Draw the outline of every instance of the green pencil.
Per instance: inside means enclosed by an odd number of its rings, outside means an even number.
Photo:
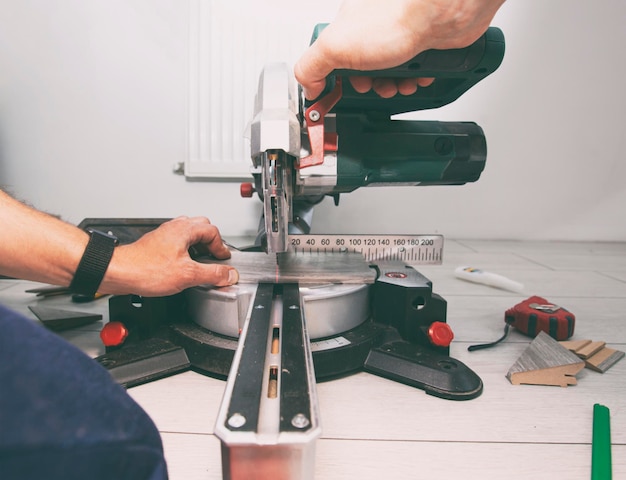
[[[610,432],[610,413],[608,407],[598,404],[594,404],[593,413],[592,457],[591,474],[591,480],[612,480],[611,437]]]

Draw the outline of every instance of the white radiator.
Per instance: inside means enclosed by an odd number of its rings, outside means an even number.
[[[189,143],[184,172],[186,177],[201,179],[226,179],[237,180],[250,178],[249,146],[244,136],[247,124],[251,118],[258,77],[264,65],[269,62],[287,62],[292,66],[308,45],[315,24],[331,21],[339,4],[338,0],[321,0],[313,6],[305,2],[282,0],[190,0],[189,31]]]

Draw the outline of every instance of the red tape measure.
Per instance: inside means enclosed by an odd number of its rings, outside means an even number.
[[[564,308],[554,304],[543,298],[538,296],[533,296],[520,303],[505,312],[505,322],[514,327],[521,332],[533,338],[542,331],[546,333],[556,340],[561,341],[568,339],[574,334],[575,316],[570,312]]]
[[[492,347],[504,340],[508,334],[510,326],[512,326],[521,332],[533,338],[542,331],[546,333],[556,340],[561,341],[568,339],[573,335],[575,324],[575,316],[563,307],[556,305],[541,297],[537,296],[533,296],[505,311],[504,319],[505,323],[504,334],[501,338],[494,342],[486,344],[468,346],[468,351],[473,351]]]

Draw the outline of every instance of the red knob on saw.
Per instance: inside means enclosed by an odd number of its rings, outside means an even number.
[[[247,198],[251,198],[256,190],[251,182],[240,183],[240,193],[241,197]]]
[[[431,343],[436,346],[443,347],[448,347],[451,343],[454,337],[453,332],[451,328],[447,323],[441,322],[434,322],[429,326],[428,333],[428,337]]]
[[[123,323],[115,321],[106,324],[100,332],[100,336],[103,343],[106,347],[112,347],[121,345],[124,342],[128,335],[128,330]]]

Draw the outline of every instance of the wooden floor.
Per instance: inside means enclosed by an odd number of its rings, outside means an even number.
[[[424,392],[362,372],[348,377],[318,384],[323,433],[317,444],[315,479],[518,479],[588,479],[590,475],[593,403],[605,404],[611,411],[613,479],[626,479],[626,358],[602,375],[585,368],[578,376],[578,385],[567,388],[511,385],[504,375],[530,342],[529,338],[513,331],[506,342],[493,349],[469,353],[466,346],[496,339],[502,334],[504,311],[530,295],[540,295],[576,314],[575,339],[605,340],[610,347],[626,352],[626,243],[537,243],[446,240],[444,265],[419,268],[433,282],[434,290],[448,300],[448,322],[456,333],[450,354],[477,372],[484,382],[484,392],[479,398],[459,403],[428,396]],[[153,418],[162,433],[171,480],[221,479],[220,444],[212,432],[225,383],[193,372],[188,372],[128,390]],[[501,274],[526,285],[525,296],[455,279],[453,269],[462,264]],[[0,301],[32,317],[26,306],[38,303],[57,307],[61,299],[36,300],[24,291],[31,283],[0,280]],[[94,357],[103,351],[97,336],[101,323],[63,335]],[[78,311],[105,310],[106,299],[75,307]]]

